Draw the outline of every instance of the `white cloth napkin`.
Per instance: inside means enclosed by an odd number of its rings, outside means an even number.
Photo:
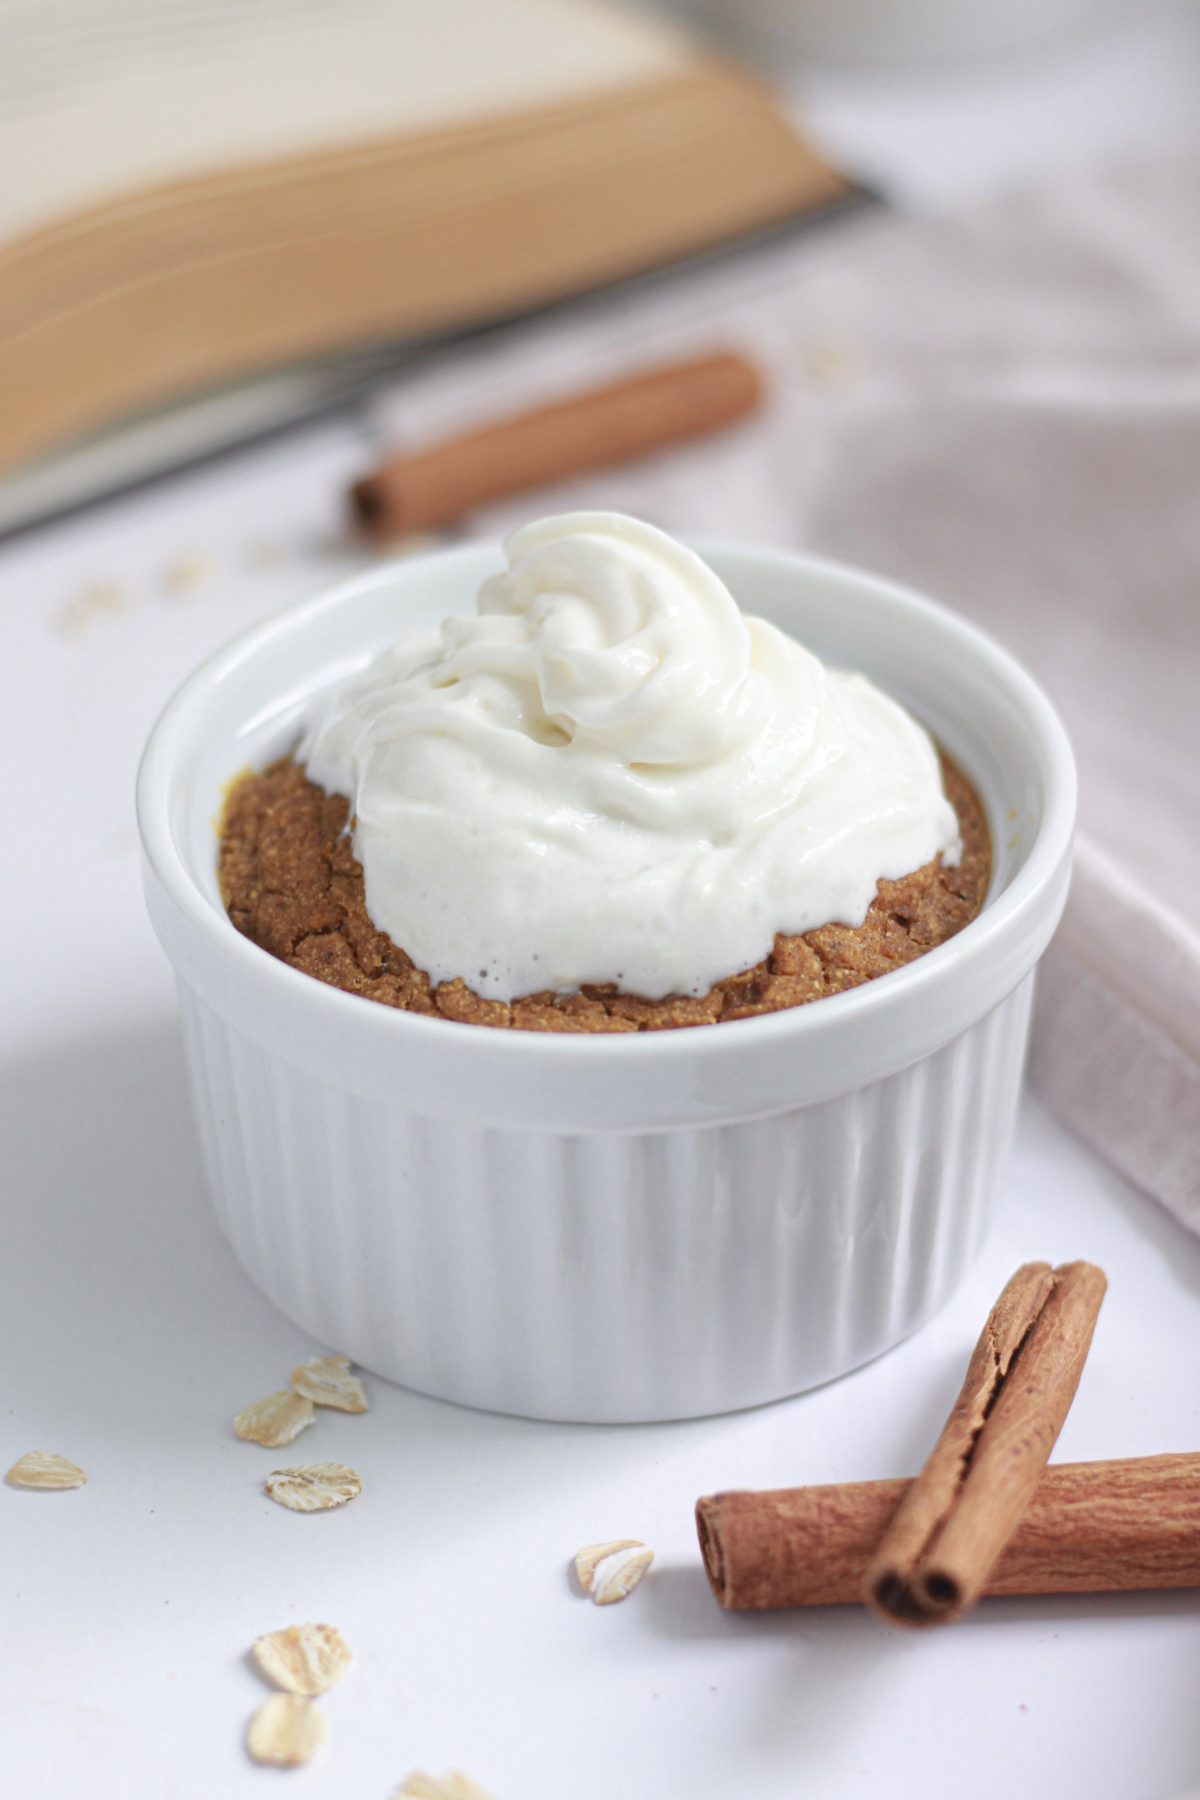
[[[539,509],[614,505],[675,529],[805,547],[853,559],[924,587],[989,628],[1032,667],[1064,713],[1081,761],[1081,824],[1072,900],[1043,970],[1030,1073],[1043,1098],[1113,1163],[1200,1232],[1200,496],[1200,166],[1189,162],[1080,176],[966,216],[918,222],[876,217],[629,296],[451,358],[380,402],[383,438],[413,441],[646,361],[720,341],[742,344],[768,367],[773,400],[759,422],[716,441],[509,503],[473,520],[471,530],[494,535]]]

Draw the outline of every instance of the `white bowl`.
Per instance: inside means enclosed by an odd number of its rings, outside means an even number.
[[[670,1419],[739,1408],[793,1393],[841,1374],[897,1343],[946,1300],[982,1240],[1013,1127],[1035,967],[1065,903],[1075,799],[1072,752],[1051,706],[1018,663],[951,612],[879,578],[806,557],[698,545],[747,611],[765,614],[829,660],[869,672],[924,719],[973,780],[988,810],[996,861],[987,906],[959,935],[911,965],[848,993],[763,1018],[655,1034],[584,1037],[503,1032],[405,1014],[324,985],[276,960],[235,931],[218,896],[214,824],[228,779],[289,749],[307,698],[408,629],[469,608],[481,578],[501,564],[498,550],[476,545],[381,568],[267,621],[217,654],[178,690],[152,732],[139,773],[138,806],[150,919],[177,972],[196,1110],[217,1215],[240,1261],[269,1298],[315,1337],[370,1369],[429,1394],[497,1411],[584,1422]]]

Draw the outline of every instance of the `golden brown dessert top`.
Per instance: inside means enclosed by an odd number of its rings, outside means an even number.
[[[883,881],[861,927],[828,924],[800,936],[778,935],[767,960],[723,979],[702,997],[673,996],[653,1001],[606,986],[588,986],[576,994],[538,993],[507,1002],[482,999],[461,979],[437,984],[372,923],[367,911],[362,870],[353,853],[345,797],[326,795],[290,757],[242,778],[230,792],[220,834],[220,886],[232,921],[240,931],[271,954],[326,983],[405,1011],[493,1027],[575,1033],[623,1032],[675,1028],[736,1020],[782,1010],[849,989],[904,965],[957,933],[980,911],[991,869],[990,839],[981,803],[965,777],[943,756],[943,778],[960,823],[964,855],[956,867],[943,867],[940,858],[895,881]]]

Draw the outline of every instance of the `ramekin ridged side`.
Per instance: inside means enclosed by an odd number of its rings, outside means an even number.
[[[892,1076],[825,1103],[742,1122],[670,1132],[566,1134],[491,1128],[424,1116],[311,1079],[260,1048],[181,986],[189,1060],[219,1222],[241,1263],[284,1314],[366,1367],[440,1398],[552,1420],[653,1421],[730,1410],[795,1393],[865,1362],[906,1336],[942,1304],[972,1260],[988,1222],[1014,1119],[1033,975],[988,1015],[941,1050]]]
[[[471,1405],[553,1419],[627,1421],[695,1416],[771,1400],[839,1375],[899,1341],[943,1303],[972,1258],[991,1215],[1015,1118],[1034,970],[1065,903],[1075,799],[1074,766],[1060,723],[1034,683],[997,645],[933,603],[876,578],[811,559],[717,548],[706,553],[748,611],[762,611],[831,659],[876,675],[931,725],[981,791],[992,827],[997,863],[985,911],[957,937],[882,980],[789,1013],[692,1030],[590,1039],[497,1031],[411,1017],[329,988],[266,955],[234,931],[217,893],[212,822],[229,776],[288,747],[307,695],[414,623],[466,606],[496,553],[474,546],[374,572],[249,632],[185,683],[154,729],[138,781],[150,916],[178,977],[197,1117],[218,1218],[240,1261],[266,1294],[318,1340],[411,1387]]]

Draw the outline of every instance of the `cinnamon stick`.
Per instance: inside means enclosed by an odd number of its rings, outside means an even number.
[[[377,541],[448,523],[491,500],[578,474],[629,461],[724,428],[756,411],[762,400],[762,381],[756,367],[737,353],[721,352],[660,367],[506,419],[491,426],[450,439],[417,454],[397,456],[351,487],[351,506],[358,525]]]
[[[996,1596],[1200,1587],[1200,1454],[1172,1454],[1121,1460],[1059,1465],[1044,1470],[1021,1522],[984,1583],[983,1594]],[[714,1595],[724,1609],[738,1611],[857,1603],[862,1597],[864,1577],[882,1536],[915,1484],[903,1479],[759,1492],[731,1492],[700,1499],[696,1512],[702,1555]]]
[[[864,1598],[877,1612],[897,1623],[926,1626],[955,1619],[973,1603],[1027,1508],[1074,1397],[1107,1283],[1101,1269],[1078,1261],[1052,1270],[1047,1264],[1024,1264],[1009,1281],[993,1308],[975,1348],[958,1399],[932,1453],[889,1524],[864,1576]]]

